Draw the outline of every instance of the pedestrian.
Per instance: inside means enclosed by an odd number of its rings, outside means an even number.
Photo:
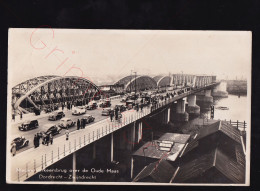
[[[115,120],[119,119],[118,118],[118,107],[116,107],[115,110]]]
[[[109,113],[111,121],[112,123],[113,119],[113,113],[112,109]]]
[[[10,150],[12,154],[12,156],[15,156],[16,154],[16,144],[14,142],[11,146],[11,150]]]
[[[40,143],[40,137],[38,133],[37,134],[36,138],[37,136],[37,143],[36,147],[39,147]]]
[[[16,122],[15,121],[15,113],[12,113],[12,121]]]
[[[139,110],[139,104],[137,104],[136,107],[137,113]]]
[[[83,119],[83,129],[85,129],[86,124],[86,120]]]
[[[48,135],[46,135],[46,144],[48,147],[50,139],[50,134]]]
[[[50,140],[49,139],[51,146],[53,143],[53,137],[51,133],[49,138]]]
[[[82,119],[81,120],[81,129],[85,128],[84,127],[84,121],[86,120]]]
[[[80,124],[80,120],[78,118],[77,123],[77,130],[79,130],[81,125]]]
[[[34,148],[37,148],[37,135],[35,134],[33,142],[34,142]]]
[[[62,102],[62,112],[64,109],[64,104]]]
[[[143,110],[143,104],[141,104],[140,107],[141,109],[141,113]]]
[[[66,141],[69,140],[69,133],[68,126],[65,132],[66,137]]]
[[[20,112],[20,120],[22,120],[23,116],[22,112]]]

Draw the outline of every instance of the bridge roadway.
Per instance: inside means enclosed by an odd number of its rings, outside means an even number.
[[[208,88],[211,88],[219,83],[213,83],[207,86],[193,90],[187,91],[186,92],[169,99],[161,101],[152,107],[148,106],[143,109],[143,111],[129,110],[122,113],[123,117],[121,123],[117,122],[111,122],[109,118],[104,119],[90,125],[83,129],[70,132],[69,139],[67,142],[64,134],[54,139],[53,145],[46,146],[41,144],[39,148],[31,148],[27,150],[17,154],[16,156],[7,158],[9,161],[7,168],[7,180],[18,182],[23,181],[58,161],[74,152],[107,135],[111,133],[148,115],[152,112],[156,112],[157,109],[164,107],[178,100]],[[11,155],[7,149],[7,154]]]

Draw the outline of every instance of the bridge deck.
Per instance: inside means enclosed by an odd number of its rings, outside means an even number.
[[[20,182],[25,180],[49,166],[74,152],[107,135],[133,122],[146,116],[160,108],[168,105],[173,102],[183,98],[187,96],[208,88],[217,84],[215,83],[210,85],[183,93],[182,94],[169,99],[161,101],[152,108],[149,106],[144,108],[142,112],[141,111],[129,110],[122,113],[123,117],[121,123],[115,122],[111,122],[107,119],[103,120],[88,126],[86,129],[82,129],[77,131],[71,132],[67,142],[65,136],[61,136],[55,139],[53,145],[46,146],[41,144],[39,148],[32,148],[18,154],[14,157],[6,157],[9,162],[7,168],[7,180],[16,181]]]

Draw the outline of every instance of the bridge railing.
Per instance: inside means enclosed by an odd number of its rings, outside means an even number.
[[[13,177],[12,178],[13,181],[23,181],[27,179],[37,173],[43,170],[47,167],[87,145],[115,131],[123,127],[136,121],[149,114],[155,110],[160,108],[181,98],[193,93],[195,91],[191,90],[171,98],[170,98],[159,101],[156,105],[144,107],[142,111],[129,110],[122,113],[123,119],[122,117],[121,122],[115,121],[110,123],[109,119],[98,122],[88,126],[86,129],[77,130],[70,133],[68,142],[66,140],[66,136],[61,136],[55,139],[53,145],[49,146],[49,148],[44,150],[44,154],[40,154],[30,159],[25,163],[21,164],[15,169],[16,173],[11,173]],[[40,149],[45,146],[40,146],[34,150]],[[27,155],[23,155],[27,159]],[[118,100],[118,96],[116,96],[116,97]],[[14,157],[18,157],[18,155]],[[23,153],[19,154],[22,155]]]
[[[142,110],[137,111],[139,112],[133,110],[124,112],[122,113],[124,117],[120,122],[116,121],[110,122],[109,119],[104,121],[98,122],[97,123],[87,127],[86,129],[82,129],[71,132],[69,136],[69,140],[67,142],[65,135],[54,139],[53,145],[50,145],[48,150],[43,154],[38,155],[38,156],[31,159],[24,164],[19,165],[16,171],[16,177],[13,177],[14,181],[23,181],[27,179],[37,173],[43,170],[47,167],[78,150],[87,145],[125,126],[134,122],[135,121],[140,119],[145,116],[150,114],[150,107],[147,107]],[[42,145],[34,151],[46,146]],[[18,155],[14,157],[19,157],[19,153]]]

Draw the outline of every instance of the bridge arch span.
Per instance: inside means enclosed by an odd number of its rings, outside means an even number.
[[[63,102],[66,101],[70,101],[76,99],[89,99],[92,95],[92,97],[96,95],[101,90],[94,83],[87,79],[83,77],[71,76],[39,76],[41,77],[34,78],[21,83],[12,88],[12,105],[14,110],[18,110],[22,111],[26,113],[31,112],[30,108],[34,108],[38,109],[42,106],[50,104]],[[28,109],[27,105],[31,106],[29,108]]]

